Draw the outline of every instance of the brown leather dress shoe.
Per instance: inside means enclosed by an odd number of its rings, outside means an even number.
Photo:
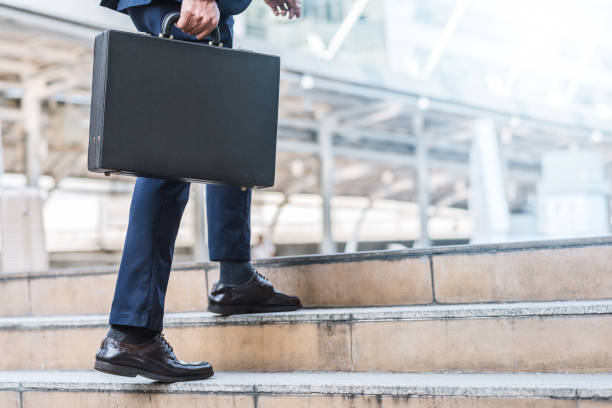
[[[300,309],[302,305],[298,297],[286,295],[275,290],[272,284],[264,277],[257,272],[252,277],[246,284],[235,286],[224,284],[219,282],[215,283],[208,297],[209,304],[208,311],[214,313],[224,315],[289,311]]]
[[[96,355],[94,369],[109,374],[131,377],[138,375],[154,380],[164,382],[174,382],[200,380],[211,377],[214,373],[210,364],[206,362],[186,363],[177,359],[172,349],[161,333],[145,343],[136,345],[121,343],[107,336],[102,342],[101,346]]]

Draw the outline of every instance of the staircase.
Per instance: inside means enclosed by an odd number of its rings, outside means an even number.
[[[107,318],[117,272],[114,268],[64,270],[39,273],[0,275],[0,344],[5,352],[0,362],[0,407],[21,408],[53,406],[72,407],[324,407],[403,407],[420,408],[507,407],[604,408],[612,405],[612,238],[492,245],[445,247],[431,249],[280,258],[255,262],[257,268],[282,290],[299,296],[307,308],[299,312],[221,317],[206,313],[206,292],[218,277],[215,263],[178,265],[171,275],[166,304],[165,334],[182,360],[210,360],[217,373],[212,380],[174,384],[151,384],[147,379],[115,377],[91,371],[94,354],[107,329]]]

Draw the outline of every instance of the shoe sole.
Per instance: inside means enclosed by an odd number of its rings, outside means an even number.
[[[196,375],[188,376],[180,376],[176,377],[172,376],[167,376],[159,374],[139,368],[120,365],[99,361],[95,361],[94,368],[96,370],[108,374],[129,377],[135,377],[138,375],[156,381],[169,383],[178,382],[201,380],[207,379],[213,376],[214,374],[212,367],[207,372]]]
[[[240,314],[265,313],[292,311],[298,310],[302,308],[302,305],[292,306],[268,306],[246,305],[226,305],[228,306],[209,304],[208,309],[209,312],[225,316]]]

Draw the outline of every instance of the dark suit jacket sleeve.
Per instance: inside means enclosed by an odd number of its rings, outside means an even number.
[[[252,0],[217,0],[218,6],[221,14],[226,15],[236,15],[241,13],[248,7]],[[177,1],[182,2],[182,0]]]
[[[221,14],[226,15],[236,15],[241,13],[248,7],[252,0],[217,0],[218,6]],[[119,0],[101,0],[101,5],[112,9],[117,10],[119,4]],[[148,4],[150,3],[150,0],[146,1],[139,0],[135,0],[131,2],[128,2],[128,6],[132,6]],[[178,2],[182,2],[182,0],[177,0]]]
[[[252,0],[217,0],[219,9],[221,14],[228,15],[236,15],[241,13],[248,7]]]

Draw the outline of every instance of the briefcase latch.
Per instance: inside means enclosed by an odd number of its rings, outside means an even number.
[[[214,39],[213,41],[209,41],[208,45],[214,46],[223,47],[223,43],[221,42],[217,42],[215,43]],[[215,28],[215,30],[218,30],[218,28]]]
[[[170,34],[172,26],[180,19],[180,12],[176,11],[167,14],[164,18],[162,22],[161,30],[158,37],[163,38],[174,39],[174,35]],[[223,45],[220,39],[220,31],[217,25],[212,32],[212,40],[208,42],[209,45],[222,47]]]

